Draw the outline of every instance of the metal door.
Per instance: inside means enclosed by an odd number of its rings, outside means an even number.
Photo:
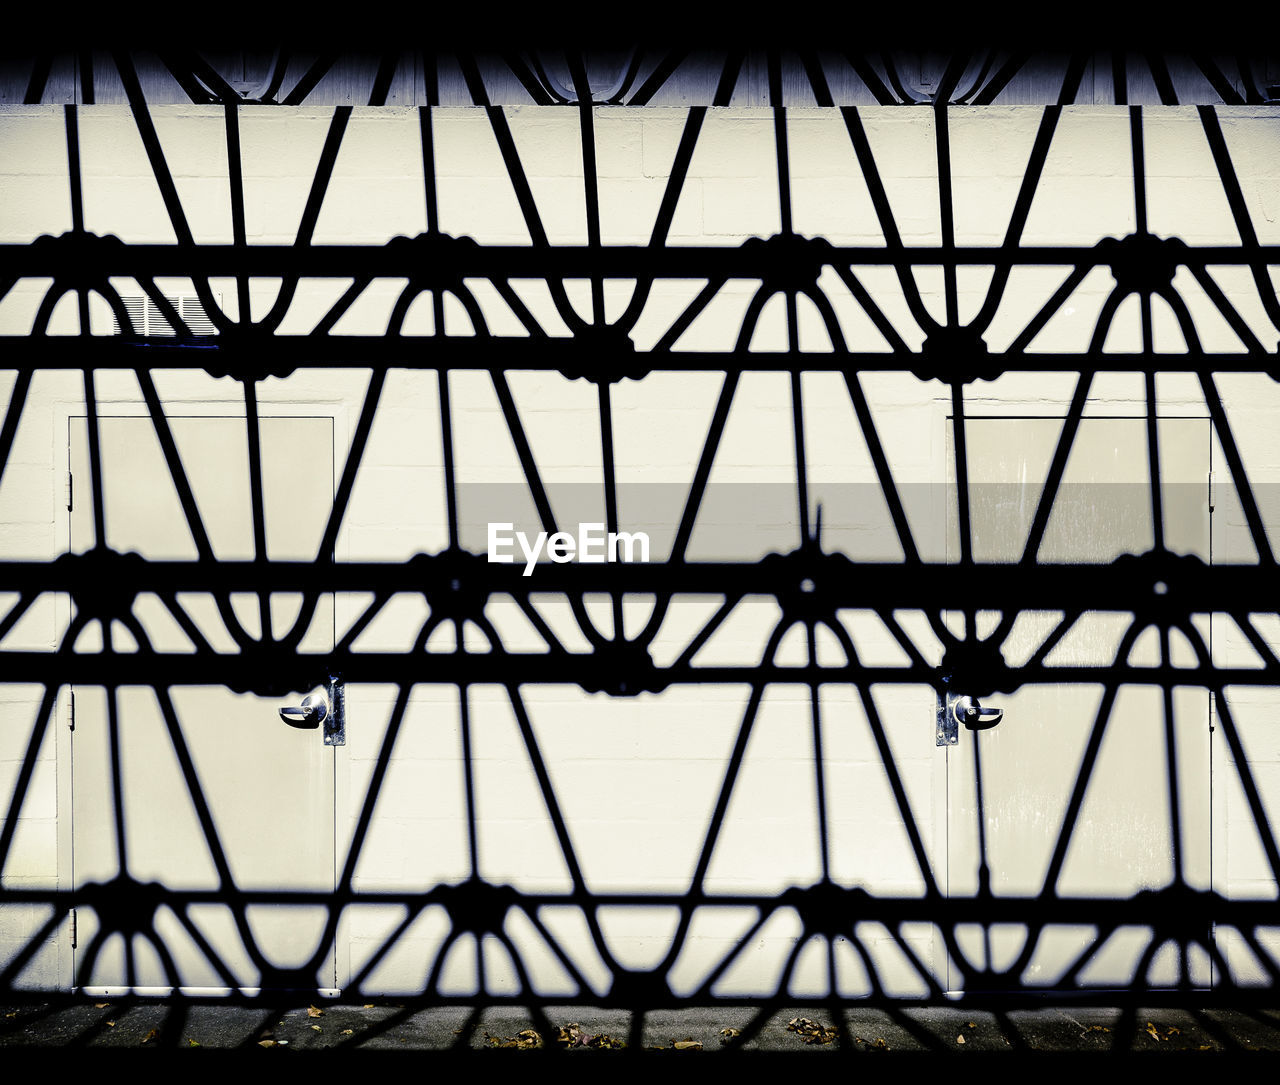
[[[1001,721],[987,730],[960,728],[956,745],[946,747],[947,887],[951,900],[976,900],[975,921],[959,923],[948,957],[948,987],[1071,989],[1209,983],[1209,955],[1161,943],[1140,905],[1145,891],[1179,887],[1206,891],[1210,886],[1210,698],[1204,687],[1177,683],[1177,668],[1196,665],[1196,649],[1178,629],[1163,632],[1148,612],[1077,610],[1064,598],[1052,609],[947,614],[951,629],[958,637],[992,641],[1009,667],[1099,667],[1090,680],[1036,680],[980,699],[985,708],[1004,710]],[[1121,554],[1148,555],[1158,547],[1209,562],[1209,420],[1165,417],[1155,427],[1159,473],[1151,469],[1149,423],[1143,418],[1095,417],[1081,420],[1032,565],[1109,564]],[[1022,562],[1054,451],[1064,430],[1062,418],[967,418],[964,430],[973,562]],[[948,557],[961,558],[953,466]],[[1137,680],[1116,681],[1106,671],[1124,665],[1136,668]],[[1152,502],[1152,478],[1159,478],[1159,502]]]
[[[154,655],[148,683],[75,687],[72,750],[73,883],[76,899],[75,986],[114,993],[123,988],[334,988],[334,948],[324,896],[334,888],[334,749],[315,731],[283,724],[278,708],[302,699],[232,689],[246,683],[194,684],[171,677],[185,663],[214,676],[262,637],[285,641],[291,628],[303,633],[295,653],[281,652],[295,674],[266,676],[304,693],[321,684],[334,635],[332,593],[322,594],[312,606],[288,592],[159,591],[139,594],[123,614],[86,621],[75,637],[74,651]],[[72,479],[71,550],[80,553],[102,544],[117,554],[135,552],[150,561],[187,563],[194,585],[215,574],[215,564],[255,559],[314,561],[333,501],[333,435],[331,418],[270,417],[258,419],[260,487],[254,479],[244,418],[182,417],[168,420],[196,510],[185,510],[150,417],[104,417],[96,420],[98,457],[91,461],[86,418],[71,418],[69,442]]]

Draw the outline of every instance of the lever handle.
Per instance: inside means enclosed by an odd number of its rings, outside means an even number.
[[[328,705],[322,694],[312,694],[305,698],[302,705],[279,708],[280,719],[291,726],[302,729],[315,729],[322,723],[328,714]]]
[[[1003,710],[996,708],[983,708],[975,697],[963,696],[956,700],[953,709],[957,722],[961,723],[969,730],[984,730],[995,726],[1003,719]]]

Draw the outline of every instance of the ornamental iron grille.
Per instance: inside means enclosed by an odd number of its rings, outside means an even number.
[[[7,992],[58,986],[221,989],[242,1000],[285,988],[395,994],[413,1003],[587,1003],[640,1010],[733,1002],[770,1006],[959,999],[1023,1003],[1052,991],[1090,999],[1269,998],[1277,977],[1275,904],[1280,855],[1268,816],[1267,710],[1278,669],[1265,443],[1247,433],[1275,398],[1278,246],[1268,238],[1276,125],[1206,57],[1197,69],[1226,105],[1072,108],[1085,60],[1067,62],[1068,95],[998,117],[941,103],[991,103],[1027,58],[944,64],[934,106],[907,111],[837,104],[805,57],[817,108],[781,105],[781,63],[769,57],[770,107],[727,109],[743,57],[716,69],[711,103],[656,111],[603,109],[579,57],[562,81],[513,57],[506,68],[539,106],[494,105],[476,61],[453,57],[473,105],[420,104],[393,113],[342,106],[255,112],[208,62],[162,60],[199,108],[151,103],[130,54],[110,59],[127,106],[17,106],[4,116],[11,162],[59,153],[71,228],[30,231],[19,199],[6,208],[0,286],[8,392],[0,438],[0,502],[63,476],[31,460],[27,428],[45,426],[73,469],[51,547],[13,527],[0,575],[8,796],[0,842]],[[275,709],[336,675],[345,684],[347,744],[305,773],[329,777],[331,882],[271,884],[292,824],[282,809],[232,829],[232,808],[297,783],[298,768],[260,764],[253,728],[291,736]],[[500,563],[486,560],[487,524],[552,533],[592,519],[608,532],[651,532],[649,561]],[[103,230],[91,159],[128,129],[138,155],[172,240]],[[395,147],[426,228],[363,242],[364,176]],[[311,154],[287,229],[252,204],[253,155],[278,142]],[[1004,721],[943,748],[933,713],[952,691],[1005,707]],[[139,520],[153,487],[183,530],[173,554],[148,553]],[[846,59],[877,101],[914,101],[886,58],[865,69]],[[244,546],[208,502],[215,476],[239,480]],[[150,836],[167,822],[195,854],[191,874],[170,875]],[[640,105],[664,83],[635,58],[608,102]],[[180,170],[191,125],[218,132],[219,165]],[[322,484],[322,516],[279,521],[308,469]],[[229,200],[225,240],[193,211],[210,176]],[[260,99],[297,105],[321,80],[313,68],[281,99],[278,62]],[[265,873],[239,866],[237,834],[273,844]],[[26,102],[46,101],[56,60],[28,62]],[[29,841],[58,833],[58,870],[43,876]],[[1035,755],[1050,762],[1031,797],[1010,798]],[[1097,553],[1076,547],[1089,516],[1111,533]],[[253,784],[213,759],[240,742]],[[1233,844],[1258,857],[1249,876],[1227,877]],[[976,227],[965,202],[1007,180]],[[1123,156],[1068,176],[1081,149]],[[295,942],[272,944],[271,908],[287,916]],[[1192,147],[1202,168],[1169,165],[1169,147]],[[34,809],[57,775],[57,819]],[[577,157],[547,179],[567,132]],[[378,106],[400,65],[376,68]],[[1124,804],[1150,784],[1145,814]],[[256,713],[245,739],[229,717]],[[763,149],[765,169],[732,164]],[[148,455],[159,474],[127,476]]]

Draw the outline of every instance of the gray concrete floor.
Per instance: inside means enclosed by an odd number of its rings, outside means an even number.
[[[473,1011],[464,1007],[424,1008],[381,1002],[368,1004],[324,1003],[278,1007],[208,1002],[87,1000],[0,1005],[0,1047],[50,1049],[323,1052],[509,1052],[522,1056],[567,1051],[571,1057],[624,1059],[635,1052],[665,1051],[680,1059],[704,1053],[746,1052],[832,1058],[851,1053],[879,1055],[934,1053],[971,1057],[1049,1053],[1085,1055],[1280,1054],[1280,1009],[1168,1008],[1125,1010],[1108,1007],[1056,1005],[998,1012],[951,1007],[780,1009],[765,1015],[748,1006],[646,1013],[636,1036],[630,1013],[571,1006],[548,1006],[540,1023],[524,1008],[505,1006]]]

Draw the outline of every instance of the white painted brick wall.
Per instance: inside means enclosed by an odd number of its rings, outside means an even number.
[[[742,690],[678,687],[663,695],[615,700],[569,687],[525,688],[534,731],[591,889],[677,891],[685,888],[742,714]],[[356,872],[356,889],[424,888],[468,874],[457,690],[417,686]],[[708,889],[772,892],[818,877],[809,707],[802,687],[778,686],[767,696],[709,873]],[[340,560],[397,560],[445,546],[437,380],[433,372],[392,371],[339,542]],[[504,694],[484,685],[471,693],[481,875],[530,890],[568,888],[564,865]],[[889,894],[922,889],[854,693],[832,686],[822,692],[834,878]],[[1134,229],[1128,110],[1065,108],[1022,241],[1029,244],[1085,244]],[[773,112],[761,109],[709,110],[669,235],[672,244],[729,245],[779,229]],[[426,228],[417,111],[355,109],[317,225],[316,242],[375,244]],[[59,498],[67,441],[57,421],[84,409],[78,374],[38,372],[0,488],[0,557],[49,560],[65,549],[66,515]],[[612,388],[619,478],[688,482],[722,378],[715,374],[657,374]],[[957,238],[961,244],[999,244],[1043,111],[1030,107],[950,111]],[[491,245],[530,241],[485,112],[455,107],[432,114],[441,228]],[[881,244],[883,239],[839,113],[793,109],[787,118],[795,229],[842,245]],[[595,119],[605,242],[646,244],[687,115],[681,110],[599,110]],[[331,118],[327,110],[279,109],[240,111],[249,241],[291,243]],[[1195,110],[1144,109],[1151,228],[1198,245],[1237,241]],[[104,106],[79,109],[88,228],[138,243],[174,240],[129,110]],[[63,111],[45,107],[11,107],[0,114],[0,242],[21,243],[70,228]],[[553,374],[512,373],[509,379],[545,482],[597,481],[601,454],[594,387]],[[935,117],[925,109],[859,112],[904,243],[939,243]],[[578,112],[527,107],[504,110],[551,243],[586,243]],[[156,108],[156,125],[197,241],[232,240],[221,108]],[[938,483],[945,464],[946,389],[902,373],[860,374],[896,480]],[[787,376],[751,372],[742,377],[712,479],[784,483],[795,471]],[[917,822],[937,863],[942,820],[928,687],[904,686],[874,693]],[[59,887],[58,822],[68,814],[52,740],[44,742],[3,879],[5,887]],[[522,477],[487,375],[455,372],[450,379],[459,480],[473,482]],[[874,478],[841,377],[813,372],[803,378],[813,485]],[[1260,241],[1280,242],[1280,146],[1273,112],[1227,107],[1218,111]],[[1215,764],[1215,887],[1230,896],[1276,896],[1220,731]],[[1277,384],[1262,375],[1216,377],[1253,484],[1280,483]],[[348,746],[339,752],[339,840],[349,834],[391,714],[392,687],[352,686]],[[335,414],[341,466],[368,376],[358,368],[263,382],[263,412]],[[1061,415],[1075,380],[1069,375],[1013,373],[965,389],[973,411]],[[1272,691],[1244,688],[1228,696],[1269,815],[1280,814],[1280,747],[1270,726]],[[0,691],[0,794],[8,795],[23,759],[41,690],[12,684]],[[662,957],[673,918],[606,911],[605,930],[621,961],[644,968]],[[1112,281],[1097,271],[1035,343],[1036,349],[1083,350]],[[757,284],[733,282],[678,343],[680,349],[729,350]],[[445,928],[431,911],[375,975],[391,991],[419,986]],[[1019,271],[988,339],[1002,348],[1063,278],[1059,269]],[[236,385],[201,374],[155,374],[169,408],[244,412]],[[757,658],[777,605],[760,600],[742,608],[698,660]],[[763,929],[738,981],[757,990],[798,934],[783,916]],[[738,929],[700,918],[675,978],[692,986]],[[913,350],[922,341],[891,270],[854,269]],[[358,642],[361,648],[408,648],[425,608],[407,596]],[[1145,410],[1140,376],[1098,376],[1088,413],[1126,415]],[[376,282],[336,331],[379,334],[404,280]],[[650,346],[697,287],[663,283],[653,290],[636,342]],[[1266,348],[1277,339],[1245,273],[1213,270]],[[48,281],[25,281],[0,300],[0,331],[26,333]],[[308,279],[294,301],[286,330],[306,331],[343,287]],[[395,920],[379,911],[349,920],[350,967],[357,970]],[[1159,376],[1162,411],[1203,417],[1205,400],[1191,378]],[[2,646],[53,648],[58,620],[50,604],[16,626]],[[1238,349],[1231,333],[1179,272],[1207,350]],[[101,410],[137,413],[142,402],[128,373],[97,375]],[[12,954],[47,918],[37,908],[0,915],[0,950]],[[885,345],[852,300],[834,301],[853,350],[881,350]],[[877,530],[845,532],[864,556],[894,560],[902,554],[883,516]],[[57,934],[22,981],[36,987],[66,983]],[[780,298],[762,316],[751,347],[762,352],[786,347]],[[925,558],[945,559],[945,543],[927,509],[908,507]],[[553,334],[565,334],[541,283],[513,284]],[[961,275],[961,314],[977,311],[990,272]],[[1136,304],[1107,339],[1110,350],[1138,347]],[[521,334],[491,290],[481,302],[496,334]],[[941,269],[920,270],[930,312],[941,316]],[[803,304],[802,345],[827,350],[825,333]],[[890,645],[884,630],[854,634],[870,663]],[[277,282],[252,283],[255,316],[275,300]],[[68,297],[50,330],[74,335],[78,321]],[[420,303],[405,334],[430,334],[430,310]],[[1229,664],[1248,650],[1240,634],[1218,640]],[[783,523],[758,546],[790,545],[796,527]],[[630,284],[610,285],[611,315],[630,299]],[[589,293],[579,283],[569,292],[580,314],[590,314]],[[234,283],[215,284],[229,313],[237,311]],[[340,598],[338,635],[360,610]],[[1280,646],[1280,626],[1269,620],[1257,625],[1270,644]],[[111,330],[104,306],[95,300],[95,335]],[[788,644],[780,659],[803,662],[803,646]],[[833,298],[846,293],[828,272],[822,283]],[[466,325],[450,299],[449,332]],[[576,922],[547,913],[549,927]]]

